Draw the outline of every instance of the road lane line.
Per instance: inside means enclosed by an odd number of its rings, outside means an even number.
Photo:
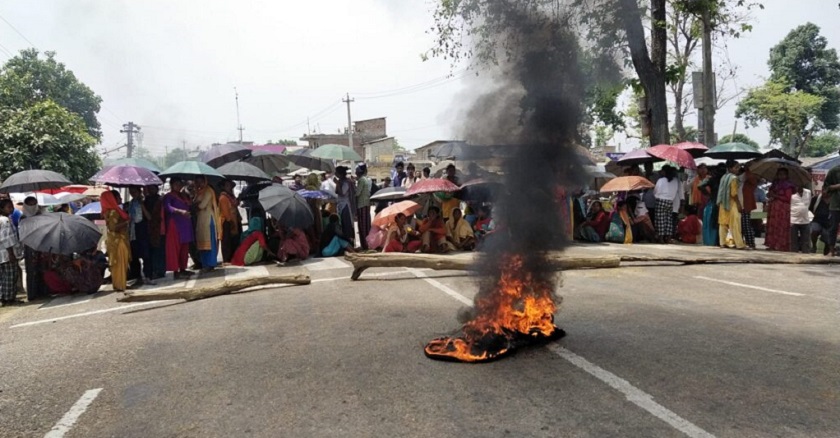
[[[39,311],[44,310],[48,310],[60,308],[86,303],[91,301],[94,297],[93,293],[92,295],[87,295],[80,297],[65,297],[57,298],[52,300],[48,303],[38,308]]]
[[[81,313],[41,320],[23,323],[10,326],[10,328],[15,328],[35,325],[54,322],[69,319],[93,315],[121,310],[141,306],[155,304],[171,300],[158,300],[156,301],[152,301],[132,304],[111,308]]]
[[[47,434],[46,433],[45,438],[62,438],[66,433],[70,431],[72,427],[86,410],[102,390],[102,388],[87,390],[81,397]]]
[[[636,405],[690,437],[695,438],[713,438],[714,436],[654,401],[652,396],[634,386],[625,380],[610,372],[603,369],[580,356],[564,348],[554,342],[548,346],[549,350],[595,377],[626,396],[627,400]]]
[[[548,349],[567,361],[600,380],[609,386],[625,395],[627,400],[668,424],[691,438],[715,438],[714,436],[668,409],[654,401],[652,396],[630,384],[630,383],[614,374],[601,368],[578,355],[552,342],[548,347]],[[473,301],[449,287],[429,277],[424,273],[408,267],[408,271],[460,302],[469,305],[473,304]]]
[[[407,268],[407,271],[411,273],[416,277],[422,279],[426,282],[442,291],[451,297],[466,305],[473,305],[473,300],[467,298],[456,291],[441,283],[431,278],[425,273],[413,268]]]
[[[707,280],[708,281],[716,282],[733,286],[758,290],[773,293],[791,296],[806,296],[805,294],[772,289],[752,285],[733,282],[702,276],[694,276],[695,279]]]
[[[409,270],[399,270],[401,271],[396,271],[380,273],[365,274],[366,277],[383,277],[410,273]],[[344,276],[340,277],[333,277],[317,279],[311,280],[312,283],[327,282],[337,281],[342,280],[349,280],[349,276]]]

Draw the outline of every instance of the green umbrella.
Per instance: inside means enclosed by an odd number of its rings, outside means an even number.
[[[312,151],[311,156],[317,158],[328,159],[340,161],[363,161],[363,159],[352,149],[346,146],[334,144],[326,144]]]
[[[225,177],[215,169],[204,163],[197,161],[181,161],[168,168],[158,176],[162,179],[176,177],[189,180],[193,179],[197,176],[202,175],[209,178],[224,179]]]
[[[732,142],[718,145],[708,150],[703,156],[719,159],[748,159],[763,156],[756,148],[744,143]]]
[[[160,167],[155,164],[147,159],[139,158],[121,158],[113,161],[109,161],[106,166],[110,166],[127,165],[131,166],[144,168],[149,170],[157,174],[161,173]]]
[[[218,168],[217,171],[232,180],[249,182],[268,181],[272,179],[263,170],[251,164],[239,161],[241,162],[236,162],[228,163]]]

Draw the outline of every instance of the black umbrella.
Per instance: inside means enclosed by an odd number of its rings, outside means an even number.
[[[249,149],[239,144],[233,143],[226,143],[228,144],[217,145],[202,153],[200,159],[203,162],[214,168],[217,168],[227,163],[237,161],[250,155],[252,151]]]
[[[259,192],[259,201],[267,213],[270,214],[282,224],[291,228],[307,228],[314,223],[314,219],[311,208],[305,199],[287,187],[279,185],[273,185]]]
[[[226,177],[233,180],[249,182],[266,181],[271,179],[264,171],[253,165],[241,161],[226,164],[218,168],[217,171]]]
[[[72,215],[65,213],[47,213],[20,220],[19,235],[22,243],[36,251],[58,254],[70,255],[74,253],[88,250],[97,246],[101,237],[101,233],[98,227],[85,217]]]
[[[33,192],[43,190],[60,188],[73,183],[61,174],[52,171],[44,170],[27,170],[21,172],[15,173],[5,180],[0,188],[0,192],[5,193],[10,193]]]
[[[329,160],[319,158],[311,156],[312,149],[304,148],[287,155],[288,159],[293,163],[297,165],[311,170],[315,170],[333,173],[335,170],[334,164]]]
[[[406,198],[405,194],[407,189],[403,187],[388,187],[379,190],[373,195],[372,195],[370,199],[379,201],[386,200],[396,200]]]
[[[295,165],[291,161],[289,157],[284,155],[268,151],[253,151],[251,156],[243,159],[242,161],[258,168],[270,176],[277,174],[286,174],[294,170]]]
[[[774,180],[779,169],[787,169],[789,180],[798,186],[809,186],[812,182],[811,174],[795,161],[778,158],[765,158],[749,164],[750,171],[757,176],[770,181]]]

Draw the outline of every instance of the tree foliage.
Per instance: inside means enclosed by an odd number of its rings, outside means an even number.
[[[0,175],[3,179],[16,172],[32,169],[48,169],[62,174],[75,183],[87,183],[88,178],[101,168],[101,162],[94,148],[96,141],[88,132],[88,128],[82,118],[50,100],[46,99],[26,107],[14,109],[4,109],[0,111],[0,159],[4,163],[0,168]]]
[[[437,0],[433,15],[435,23],[431,31],[435,35],[436,43],[423,57],[432,56],[450,60],[453,66],[465,62],[474,67],[503,64],[519,54],[523,39],[538,29],[555,28],[567,29],[573,18],[565,7],[558,6],[557,0],[535,0],[524,2],[509,0]],[[613,53],[597,50],[583,50],[577,46],[578,67],[584,72],[585,83],[581,84],[585,89],[587,118],[590,123],[601,122],[618,129],[623,128],[623,116],[616,111],[617,98],[626,85]],[[527,16],[530,26],[523,26],[515,21]]]
[[[168,151],[163,160],[164,168],[167,168],[179,162],[188,160],[188,156],[187,151],[182,148],[176,148]]]
[[[760,149],[759,144],[748,136],[744,134],[740,133],[733,134],[735,135],[729,134],[724,136],[720,138],[718,142],[719,144],[734,143],[734,142],[748,144],[756,149]]]
[[[829,131],[827,132],[823,132],[813,137],[807,144],[801,155],[808,157],[822,157],[840,150],[840,135],[834,131]]]
[[[42,102],[50,100],[78,116],[84,121],[88,134],[97,140],[101,138],[101,130],[96,114],[100,111],[101,98],[82,82],[78,80],[72,72],[55,59],[55,52],[45,52],[46,59],[42,59],[36,49],[23,50],[16,56],[7,61],[0,71],[0,108],[20,109],[27,108]]]
[[[768,64],[772,73],[769,80],[785,83],[787,92],[799,91],[824,98],[819,113],[819,120],[823,127],[830,130],[836,129],[840,123],[840,87],[840,63],[835,49],[829,49],[827,39],[820,34],[820,28],[812,23],[807,23],[792,30],[781,42],[771,49]]]
[[[822,97],[807,93],[803,91],[789,91],[790,85],[783,83],[770,81],[762,86],[750,90],[742,101],[738,105],[735,116],[744,118],[747,124],[754,127],[760,122],[767,122],[770,127],[770,133],[771,143],[781,143],[783,151],[794,156],[798,156],[810,137],[822,127],[819,117],[824,100]]]

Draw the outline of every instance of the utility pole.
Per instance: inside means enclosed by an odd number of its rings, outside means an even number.
[[[716,143],[715,132],[715,119],[716,103],[715,76],[712,63],[712,39],[711,2],[707,2],[702,12],[703,32],[702,50],[703,54],[703,110],[702,114],[703,120],[703,136],[704,142],[708,147],[712,147]]]
[[[346,103],[347,105],[348,129],[347,127],[348,137],[348,144],[351,149],[353,148],[353,135],[352,122],[350,104],[356,99],[351,99],[348,92],[345,99],[342,99],[342,102]]]
[[[235,92],[235,96],[237,116],[237,129],[239,132],[239,143],[242,144],[243,140],[243,134],[244,128],[241,124],[240,118],[239,101],[238,96],[238,92],[236,87],[234,87]]]
[[[127,122],[129,123],[123,124],[123,129],[119,132],[127,134],[127,144],[126,146],[127,150],[126,154],[127,158],[131,158],[133,153],[134,143],[134,134],[138,134],[140,130],[140,127],[132,122]]]

